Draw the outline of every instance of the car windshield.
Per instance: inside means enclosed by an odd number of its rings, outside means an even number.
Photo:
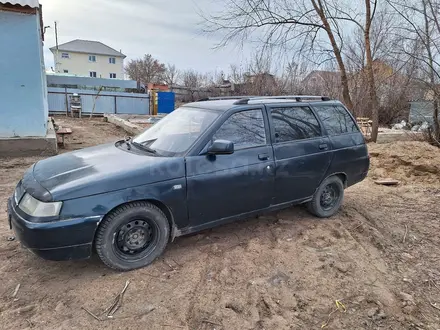
[[[183,107],[177,109],[162,119],[144,132],[133,139],[134,145],[148,152],[156,153],[162,156],[174,156],[184,154],[198,138],[213,122],[218,117],[218,113],[212,111],[193,108]]]

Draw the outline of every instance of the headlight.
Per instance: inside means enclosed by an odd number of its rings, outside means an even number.
[[[38,217],[48,217],[55,216],[59,215],[62,205],[62,202],[57,202],[45,203],[33,198],[30,194],[26,193],[20,201],[19,208],[26,213],[31,216]]]
[[[14,199],[16,204],[18,204],[19,200],[18,195],[18,189],[15,189],[14,192]]]

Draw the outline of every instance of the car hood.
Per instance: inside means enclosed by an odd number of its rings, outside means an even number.
[[[50,193],[52,200],[59,201],[93,195],[116,190],[179,178],[185,175],[184,161],[183,157],[161,157],[152,155],[132,153],[121,149],[112,144],[106,144],[63,154],[40,161],[33,166],[33,177],[42,187]]]

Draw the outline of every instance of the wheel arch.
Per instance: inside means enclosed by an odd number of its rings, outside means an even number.
[[[164,203],[158,200],[154,199],[146,199],[142,201],[148,202],[154,205],[160,209],[165,215],[167,218],[170,228],[170,240],[173,241],[176,236],[176,232],[177,228],[175,224],[174,217],[172,212],[170,208]]]
[[[344,191],[347,186],[347,177],[346,173],[342,172],[336,172],[326,176],[315,190],[314,194],[311,200],[307,205],[310,213],[321,218],[327,218],[333,215],[337,212],[340,207],[344,193]],[[329,213],[327,212],[332,210],[325,210],[321,209],[321,206],[317,207],[316,204],[317,197],[321,197],[317,194],[322,187],[325,181],[335,177],[341,180],[342,186],[341,196],[338,196],[338,206],[336,210]]]
[[[150,199],[146,199],[134,200],[120,204],[114,207],[107,212],[98,223],[95,230],[93,242],[93,248],[95,245],[96,237],[98,228],[103,220],[111,213],[115,210],[125,205],[128,205],[137,202],[147,202],[152,204],[160,209],[165,215],[168,221],[170,228],[170,234],[169,241],[173,241],[175,237],[179,236],[179,232],[175,224],[174,218],[173,214],[168,206],[164,203],[156,199]]]
[[[336,173],[331,176],[338,176],[342,181],[345,189],[346,187],[347,189],[348,183],[348,178],[346,173],[342,172],[338,173]]]
[[[346,173],[344,172],[336,172],[332,173],[323,178],[323,179],[320,184],[320,185],[326,180],[331,177],[335,176],[339,177],[342,181],[345,189],[346,187],[347,189],[348,181],[348,177]],[[316,188],[316,189],[317,190],[319,187]]]

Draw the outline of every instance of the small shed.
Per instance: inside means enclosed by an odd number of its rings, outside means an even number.
[[[44,31],[42,17],[42,8],[37,0],[0,0],[0,43],[1,47],[0,58],[0,139],[6,138],[29,137],[46,137],[48,129],[48,113],[47,88],[43,52]],[[0,145],[4,146],[6,142],[2,141]]]

